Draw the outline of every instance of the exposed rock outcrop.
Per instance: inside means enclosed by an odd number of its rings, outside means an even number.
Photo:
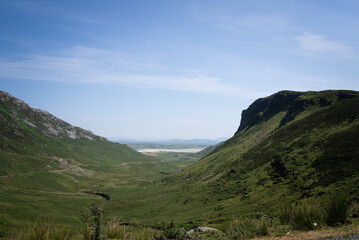
[[[35,129],[42,134],[50,137],[54,137],[60,139],[64,139],[68,138],[73,139],[87,139],[91,140],[98,139],[96,140],[106,141],[107,139],[97,136],[90,131],[77,127],[75,127],[68,123],[54,116],[48,112],[40,109],[36,109],[32,108],[26,103],[14,97],[8,93],[0,91],[0,105],[9,110],[12,117],[17,120],[18,125],[14,124],[13,127],[19,129],[23,128],[22,123],[23,123],[30,127]]]

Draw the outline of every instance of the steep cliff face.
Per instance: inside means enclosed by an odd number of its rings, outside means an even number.
[[[282,91],[278,93],[266,98],[261,98],[252,103],[247,109],[242,111],[240,125],[236,133],[249,128],[257,124],[261,121],[264,121],[277,114],[282,111],[288,110],[288,108],[292,105],[295,100],[301,93],[295,92],[286,91]]]
[[[29,133],[31,130],[47,136],[59,139],[64,139],[68,138],[73,139],[84,139],[106,141],[105,138],[97,136],[90,131],[77,127],[75,127],[45,111],[38,109],[33,109],[26,103],[21,100],[14,97],[6,92],[0,91],[0,116],[2,120],[1,124],[2,126],[0,133],[3,137],[8,137],[14,134],[19,135]]]
[[[245,129],[248,129],[255,125],[267,120],[281,112],[286,112],[280,123],[280,127],[291,121],[300,113],[311,107],[318,107],[323,108],[329,106],[337,101],[358,97],[358,93],[354,91],[332,91],[315,92],[304,92],[282,91],[265,98],[261,98],[252,103],[247,109],[242,111],[240,126],[235,134]]]

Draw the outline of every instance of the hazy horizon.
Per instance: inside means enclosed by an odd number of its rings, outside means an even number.
[[[359,2],[354,0],[304,1],[259,0],[253,1],[215,1],[193,0],[175,1],[153,0],[90,2],[80,0],[72,1],[30,1],[5,0],[0,2],[0,89],[28,103],[31,107],[43,109],[75,126],[90,130],[96,134],[111,139],[121,137],[137,139],[213,139],[233,136],[239,125],[242,111],[258,98],[265,97],[281,90],[314,91],[333,89],[359,90],[358,79],[359,45]]]

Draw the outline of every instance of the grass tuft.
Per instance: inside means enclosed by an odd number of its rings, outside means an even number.
[[[318,227],[324,223],[326,217],[321,207],[319,201],[307,199],[300,202],[293,203],[279,212],[279,217],[282,225],[291,225],[294,229],[301,230],[312,230]]]
[[[338,226],[344,224],[347,220],[349,213],[349,206],[346,194],[340,194],[336,193],[326,197],[320,200],[306,199],[300,202],[293,203],[287,207],[280,211],[279,215],[281,224],[287,224],[291,225],[294,229],[301,230],[313,230],[323,225],[334,226]]]
[[[349,205],[346,194],[333,194],[326,198],[325,201],[324,209],[327,215],[326,217],[326,221],[327,225],[331,226],[335,226],[343,224],[347,221],[348,215]]]
[[[251,238],[259,236],[264,236],[268,234],[269,232],[268,224],[267,224],[266,220],[249,218],[245,218],[241,219],[238,219],[231,222],[227,233],[229,237],[236,239],[240,239]]]
[[[9,240],[71,240],[76,239],[76,234],[68,229],[60,228],[53,223],[52,222],[37,220],[34,224],[34,225],[28,227],[27,229],[21,230],[14,235],[5,239]]]
[[[353,218],[359,218],[359,202],[357,201],[355,201],[351,203],[349,207],[349,216]]]
[[[106,229],[106,234],[109,239],[113,239],[132,240],[153,239],[157,237],[161,236],[162,232],[154,229],[145,227],[137,226],[131,226],[121,225],[121,222],[117,219],[115,219],[108,223]]]

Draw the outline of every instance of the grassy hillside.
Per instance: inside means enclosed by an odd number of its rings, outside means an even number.
[[[211,239],[236,239],[244,235],[240,231],[252,228],[256,235],[267,235],[269,225],[283,234],[287,231],[291,215],[301,209],[321,216],[319,225],[328,224],[328,211],[324,206],[331,206],[330,194],[338,192],[350,202],[359,199],[359,93],[352,91],[299,92],[284,91],[259,99],[243,111],[240,126],[232,138],[214,147],[197,154],[160,154],[157,158],[143,155],[124,145],[112,143],[85,130],[74,127],[46,112],[35,110],[19,100],[5,93],[0,93],[0,116],[1,120],[0,137],[0,232],[36,221],[39,217],[52,219],[61,225],[81,226],[79,215],[93,203],[100,205],[108,219],[119,218],[119,222],[132,226],[135,231],[150,226],[163,231],[178,231],[168,227],[171,219],[187,229],[201,225],[212,225],[226,233],[217,235]],[[262,216],[278,216],[264,221]],[[309,223],[308,229],[313,228],[313,222],[314,217]],[[109,202],[100,195],[110,198]],[[196,162],[201,155],[205,157]]]
[[[208,221],[221,221],[225,219],[230,219],[237,215],[260,215],[276,213],[290,202],[306,198],[316,198],[339,190],[347,193],[351,200],[359,198],[359,144],[357,136],[359,136],[359,92],[349,91],[296,92],[284,91],[265,98],[259,99],[243,112],[240,127],[233,137],[219,146],[209,155],[175,175],[168,177],[162,185],[162,191],[148,198],[148,207],[152,204],[151,200],[162,203],[152,207],[151,214],[161,219],[176,218],[179,222]],[[146,219],[145,213],[141,216]]]
[[[0,92],[0,216],[0,234],[7,229],[16,228],[35,221],[39,218],[48,218],[57,223],[77,226],[81,224],[80,217],[81,213],[93,203],[101,204],[116,202],[122,206],[127,202],[131,202],[130,195],[138,200],[138,191],[142,191],[144,187],[156,180],[164,177],[163,173],[169,174],[183,167],[186,163],[179,166],[171,161],[163,161],[139,153],[125,145],[110,142],[103,138],[95,135],[89,131],[73,126],[53,116],[47,112],[32,108],[20,100],[4,92]],[[102,193],[110,196],[110,202],[103,198],[95,193]],[[111,211],[114,216],[120,216],[113,207]]]

